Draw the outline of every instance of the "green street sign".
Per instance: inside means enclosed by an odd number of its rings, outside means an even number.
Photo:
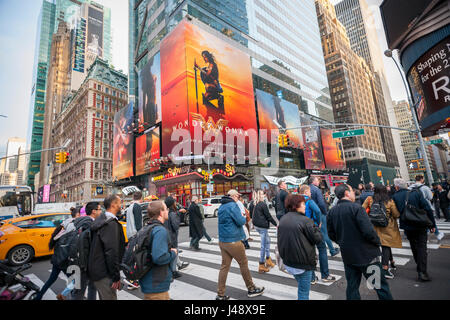
[[[426,145],[431,145],[438,144],[443,142],[443,139],[434,139],[436,140],[431,140],[426,142]]]
[[[333,138],[344,138],[356,136],[363,135],[365,134],[365,132],[364,128],[360,129],[350,130],[347,131],[335,132],[332,134]]]

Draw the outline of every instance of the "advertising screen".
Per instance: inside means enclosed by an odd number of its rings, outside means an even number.
[[[159,53],[152,57],[140,72],[139,75],[139,118],[140,122],[145,124],[145,126],[152,126],[161,121],[161,83],[160,60],[160,53]]]
[[[114,118],[114,130],[113,153],[113,178],[119,180],[133,176],[133,133],[127,133],[133,121],[133,105],[131,102],[130,104],[117,112]]]
[[[344,153],[341,141],[341,139],[333,139],[332,134],[333,130],[321,128],[320,131],[322,143],[323,152],[325,161],[326,169],[333,170],[343,170],[345,167]]]
[[[303,149],[304,153],[305,167],[307,169],[321,170],[325,169],[325,165],[323,160],[323,156],[322,147],[320,136],[320,130],[318,126],[312,126],[308,127],[302,128],[303,142],[304,147]],[[310,119],[306,117],[301,117],[301,122],[302,126],[307,125],[317,125],[317,122]]]
[[[157,166],[150,166],[151,162],[156,159],[160,159],[160,128],[158,127],[136,138],[136,176],[142,175],[151,172],[155,171],[159,169]]]
[[[94,54],[99,56],[103,56],[103,12],[95,9],[89,6],[88,15],[88,39],[87,50]]]
[[[257,130],[251,68],[249,56],[226,42],[185,21],[178,25],[161,44],[162,119],[164,126],[162,134],[163,144],[163,156],[171,153],[173,146],[178,142],[170,143],[170,136],[175,128],[189,129],[193,138],[195,127],[201,127],[203,133],[222,133],[225,144],[226,132],[232,132],[241,137],[246,137],[249,129]]]
[[[268,129],[266,130],[292,128],[300,126],[300,118],[298,106],[292,103],[258,89],[256,89],[256,94],[258,111],[259,129]],[[302,134],[301,129],[294,129],[292,130],[287,130],[286,133],[296,148],[303,148]]]
[[[76,32],[75,47],[75,53],[73,70],[80,72],[84,72],[85,55],[85,51],[86,29],[86,20],[80,17],[80,21]]]
[[[449,71],[450,43],[450,35],[447,38],[437,44],[418,59],[411,68],[408,75],[408,79],[413,96],[415,102],[419,102],[416,107],[418,119],[422,129],[422,135],[426,137],[435,135],[439,129],[448,127],[450,122],[450,91],[449,87],[450,79]]]

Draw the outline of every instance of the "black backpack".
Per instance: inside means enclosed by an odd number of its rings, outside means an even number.
[[[153,228],[157,226],[164,226],[160,223],[150,223],[137,232],[138,233],[129,239],[120,267],[128,280],[139,280],[152,268],[153,264],[152,259],[150,254],[152,243],[151,233]]]
[[[73,230],[61,236],[56,242],[54,249],[54,253],[51,260],[52,264],[56,266],[60,269],[65,271],[70,264],[69,257],[73,248],[76,244],[77,238],[77,231]]]
[[[373,203],[370,209],[369,216],[370,221],[371,221],[374,226],[383,227],[387,227],[389,222],[387,215],[386,207],[385,207],[384,203],[380,202],[373,202]]]

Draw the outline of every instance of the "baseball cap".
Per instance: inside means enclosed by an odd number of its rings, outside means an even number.
[[[231,197],[237,195],[241,196],[239,195],[242,195],[234,189],[230,189],[232,190],[229,190],[227,194]]]

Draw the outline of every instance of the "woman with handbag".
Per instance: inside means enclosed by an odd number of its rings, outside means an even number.
[[[273,218],[270,213],[267,205],[265,201],[265,193],[261,190],[256,190],[254,197],[254,211],[252,216],[252,220],[255,227],[257,231],[261,237],[261,241],[260,256],[258,273],[262,273],[270,271],[270,268],[274,268],[275,264],[271,259],[270,254],[270,237],[268,231],[271,223],[275,226],[277,226],[277,222]]]
[[[391,271],[396,269],[395,263],[393,259],[391,248],[402,248],[402,241],[397,221],[400,216],[400,213],[397,208],[394,201],[390,197],[387,189],[384,185],[378,184],[375,188],[373,197],[369,196],[362,205],[366,210],[370,217],[371,210],[382,210],[387,220],[387,226],[384,227],[374,224],[374,228],[380,238],[382,246],[382,265],[385,273],[385,277],[389,279],[395,278]],[[389,262],[391,267],[389,269]]]

